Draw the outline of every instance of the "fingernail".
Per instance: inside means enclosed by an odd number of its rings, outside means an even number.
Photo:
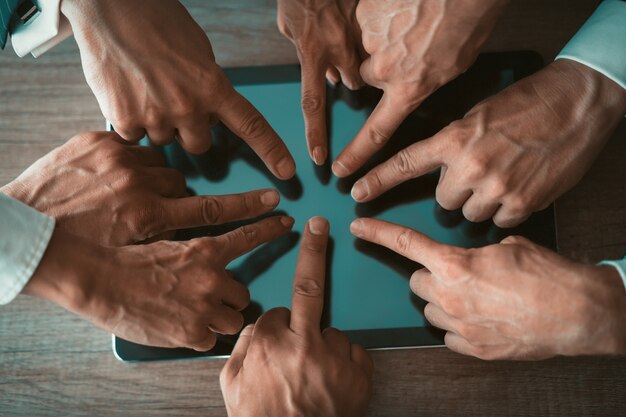
[[[351,191],[352,198],[356,201],[360,201],[365,199],[369,194],[369,184],[365,179],[361,179],[355,183]]]
[[[329,225],[327,220],[322,217],[313,217],[308,221],[309,229],[313,235],[322,235],[328,232]]]
[[[286,227],[292,227],[294,223],[294,219],[292,217],[288,216],[282,216],[280,220],[282,224]]]
[[[267,191],[261,195],[261,202],[266,206],[271,207],[275,207],[279,202],[279,196],[277,192],[273,190],[269,191]]]
[[[253,332],[255,325],[253,324],[249,324],[242,330],[240,336],[251,336]]]
[[[353,235],[359,238],[362,234],[363,226],[363,222],[359,219],[357,219],[352,222],[350,226],[350,230]]]
[[[313,149],[312,155],[313,153],[313,159],[316,165],[320,166],[324,164],[327,156],[327,152],[326,152],[325,148],[321,147],[322,146],[318,146]]]
[[[277,165],[277,169],[278,173],[282,179],[287,179],[292,177],[295,173],[295,164],[293,160],[289,157],[285,157],[279,161]]]
[[[339,161],[335,161],[332,166],[332,170],[334,174],[338,177],[344,177],[348,175],[349,174],[347,168]]]

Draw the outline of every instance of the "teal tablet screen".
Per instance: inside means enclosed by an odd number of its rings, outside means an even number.
[[[245,313],[248,322],[252,322],[263,312],[278,306],[290,306],[293,277],[299,246],[299,236],[307,219],[317,215],[327,217],[331,226],[331,241],[327,271],[326,309],[323,326],[332,326],[347,332],[351,339],[370,348],[386,348],[441,344],[442,333],[427,325],[422,313],[424,303],[412,294],[408,285],[409,277],[419,266],[383,248],[357,240],[348,232],[351,221],[360,216],[375,217],[416,229],[441,242],[464,247],[476,247],[499,241],[508,234],[522,234],[549,247],[556,246],[552,208],[534,215],[523,225],[513,230],[500,230],[490,222],[474,224],[464,220],[460,212],[448,212],[437,205],[434,195],[439,173],[434,172],[400,186],[368,204],[356,204],[350,195],[351,185],[361,174],[415,141],[429,137],[454,120],[459,118],[476,103],[539,68],[542,63],[536,54],[528,53],[484,54],[468,72],[436,93],[408,118],[388,145],[357,175],[342,181],[331,175],[330,166],[318,167],[312,163],[307,151],[300,101],[301,91],[299,66],[287,66],[231,69],[226,71],[236,89],[261,112],[285,142],[297,162],[297,177],[289,181],[280,181],[274,178],[245,143],[221,126],[213,130],[213,148],[206,155],[196,156],[188,155],[176,144],[163,149],[170,165],[185,173],[190,190],[197,194],[228,194],[269,187],[279,189],[281,202],[277,210],[295,217],[293,232],[233,262],[229,267],[238,279],[249,287],[252,303]],[[328,131],[330,140],[330,162],[355,137],[380,97],[380,91],[367,89],[354,93],[340,87],[329,87],[327,102]],[[206,355],[183,349],[162,349],[148,348],[117,340],[117,355],[130,360],[157,359]],[[178,238],[220,234],[239,225],[235,224],[183,232]],[[209,355],[227,355],[236,339],[226,336]]]

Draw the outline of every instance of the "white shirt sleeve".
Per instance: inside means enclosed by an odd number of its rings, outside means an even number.
[[[626,258],[625,258],[621,260],[603,261],[598,264],[602,265],[606,265],[611,266],[616,268],[622,279],[624,283],[625,289],[626,291]]]
[[[17,55],[22,57],[30,53],[35,57],[40,56],[72,35],[71,25],[65,16],[60,12],[61,0],[38,0],[36,1],[41,13],[26,24],[20,23],[13,30],[11,34],[11,43]]]
[[[55,227],[55,220],[19,202],[0,193],[0,305],[10,303],[22,290],[34,273],[43,257]]]
[[[556,59],[570,59],[585,65],[601,73],[621,86],[626,89],[626,2],[619,0],[604,0],[593,14],[559,54]]]

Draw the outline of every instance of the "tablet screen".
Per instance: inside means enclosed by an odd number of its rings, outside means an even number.
[[[236,89],[262,113],[288,146],[297,163],[297,177],[289,181],[276,180],[248,146],[223,127],[214,129],[212,150],[201,156],[188,155],[176,144],[163,149],[170,165],[185,173],[190,190],[197,194],[211,195],[237,193],[262,188],[277,188],[281,194],[281,202],[277,209],[295,218],[293,232],[233,262],[229,267],[250,290],[252,303],[245,312],[246,322],[253,322],[263,312],[278,306],[290,307],[293,278],[299,247],[299,237],[307,220],[317,215],[327,218],[331,225],[325,313],[323,327],[332,326],[346,332],[352,341],[370,348],[391,348],[442,344],[442,333],[429,326],[422,313],[425,303],[411,293],[408,283],[411,274],[420,266],[380,247],[355,239],[349,231],[350,222],[360,216],[375,217],[416,229],[441,242],[462,247],[477,247],[497,242],[509,234],[522,234],[543,245],[555,248],[555,234],[552,208],[536,214],[520,227],[510,230],[500,230],[491,221],[475,224],[465,221],[461,213],[445,211],[434,201],[439,172],[434,172],[400,186],[369,203],[357,205],[350,195],[351,185],[363,173],[415,141],[429,137],[454,120],[462,117],[473,105],[540,67],[541,62],[537,55],[530,53],[484,54],[468,72],[436,93],[408,118],[382,152],[375,156],[356,176],[341,180],[331,175],[330,166],[318,167],[312,163],[307,150],[300,101],[301,90],[299,66],[287,66],[231,69],[226,71]],[[342,87],[328,87],[327,112],[331,162],[357,133],[380,98],[380,91],[367,89],[354,93]],[[224,337],[212,352],[203,354],[183,349],[157,349],[116,341],[117,355],[132,360],[228,354],[236,338]],[[181,238],[221,234],[239,225],[233,224],[220,227],[205,228],[179,233]]]

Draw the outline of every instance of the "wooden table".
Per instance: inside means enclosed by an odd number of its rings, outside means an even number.
[[[127,365],[119,362],[112,356],[110,335],[51,304],[21,296],[10,305],[0,308],[0,416],[225,416],[217,375],[225,362],[218,360]],[[376,367],[374,396],[369,412],[369,416],[430,416],[434,415],[493,416],[626,416],[626,357],[561,358],[535,363],[496,362],[490,363],[454,354],[443,348],[374,353]],[[84,82],[76,46],[71,40],[39,59],[16,59],[10,50],[0,53],[0,185],[9,182],[37,158],[80,131],[103,129],[103,120],[96,102]],[[558,240],[561,254],[592,262],[626,253],[626,125],[624,121],[584,181],[557,202]],[[292,48],[275,30],[275,3],[269,0],[232,0],[204,5],[202,0],[190,0],[185,3],[210,35],[219,61],[226,66],[297,62]],[[584,0],[514,0],[485,50],[534,49],[550,60],[590,14],[598,2]]]

